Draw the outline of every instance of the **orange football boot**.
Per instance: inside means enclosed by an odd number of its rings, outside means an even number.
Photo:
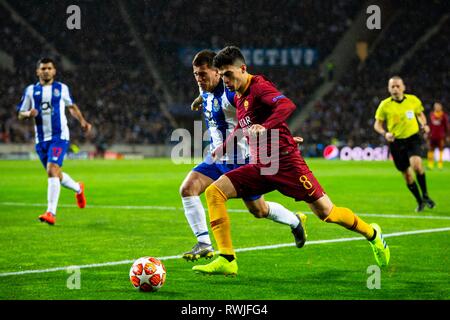
[[[84,184],[83,182],[79,182],[80,187],[81,191],[80,193],[76,193],[75,196],[76,196],[77,204],[79,208],[84,208],[86,205],[86,198],[84,192]]]
[[[50,212],[46,212],[38,217],[41,222],[45,222],[49,224],[50,225],[54,225],[56,221],[56,217]]]

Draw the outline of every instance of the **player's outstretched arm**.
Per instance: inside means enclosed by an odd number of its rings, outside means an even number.
[[[79,121],[82,128],[86,133],[89,133],[92,127],[92,125],[88,122],[86,121],[77,105],[76,104],[72,104],[74,105],[68,106],[71,115]]]

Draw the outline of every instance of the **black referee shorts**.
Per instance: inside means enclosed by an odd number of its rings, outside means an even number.
[[[410,165],[409,157],[413,156],[417,156],[422,157],[422,141],[418,133],[404,139],[396,139],[389,145],[390,151],[394,161],[396,168],[400,171],[405,171]]]

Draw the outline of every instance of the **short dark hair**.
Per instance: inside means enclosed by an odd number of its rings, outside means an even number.
[[[237,63],[242,64],[246,64],[245,59],[241,51],[238,47],[234,46],[227,46],[218,52],[216,56],[214,57],[213,64],[216,68],[221,68],[222,66],[229,65],[233,65]]]
[[[398,75],[394,75],[392,76],[391,76],[389,80],[391,79],[396,80],[402,80],[403,82],[403,79]]]
[[[206,49],[197,53],[194,58],[192,62],[192,65],[198,67],[202,66],[206,64],[209,69],[213,66],[213,60],[216,55],[215,51],[210,50]]]
[[[52,63],[54,68],[56,69],[56,64],[54,60],[54,59],[47,57],[43,57],[38,60],[36,64],[36,68],[39,68],[40,64],[43,64]]]

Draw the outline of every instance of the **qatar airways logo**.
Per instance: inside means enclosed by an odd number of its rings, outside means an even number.
[[[202,121],[195,121],[193,135],[187,129],[179,128],[173,131],[171,135],[171,141],[177,143],[172,147],[171,154],[171,159],[174,164],[197,164],[204,162],[211,164],[215,162],[217,163],[238,164],[242,165],[247,163],[260,165],[260,171],[261,175],[275,175],[279,169],[279,130],[275,129],[269,130],[270,134],[265,133],[258,135],[248,135],[246,132],[251,124],[250,117],[246,117],[240,120],[240,126],[245,127],[235,130],[232,137],[228,139],[229,130],[224,137],[220,130],[214,130],[212,136],[210,130],[203,132]],[[226,146],[226,154],[214,157],[211,155],[212,151],[221,146],[223,141],[227,141]],[[249,150],[253,153],[249,157]]]
[[[251,118],[250,120],[250,116],[248,116],[244,117],[245,118],[239,120],[239,124],[241,128],[244,128],[251,125],[252,123]]]

